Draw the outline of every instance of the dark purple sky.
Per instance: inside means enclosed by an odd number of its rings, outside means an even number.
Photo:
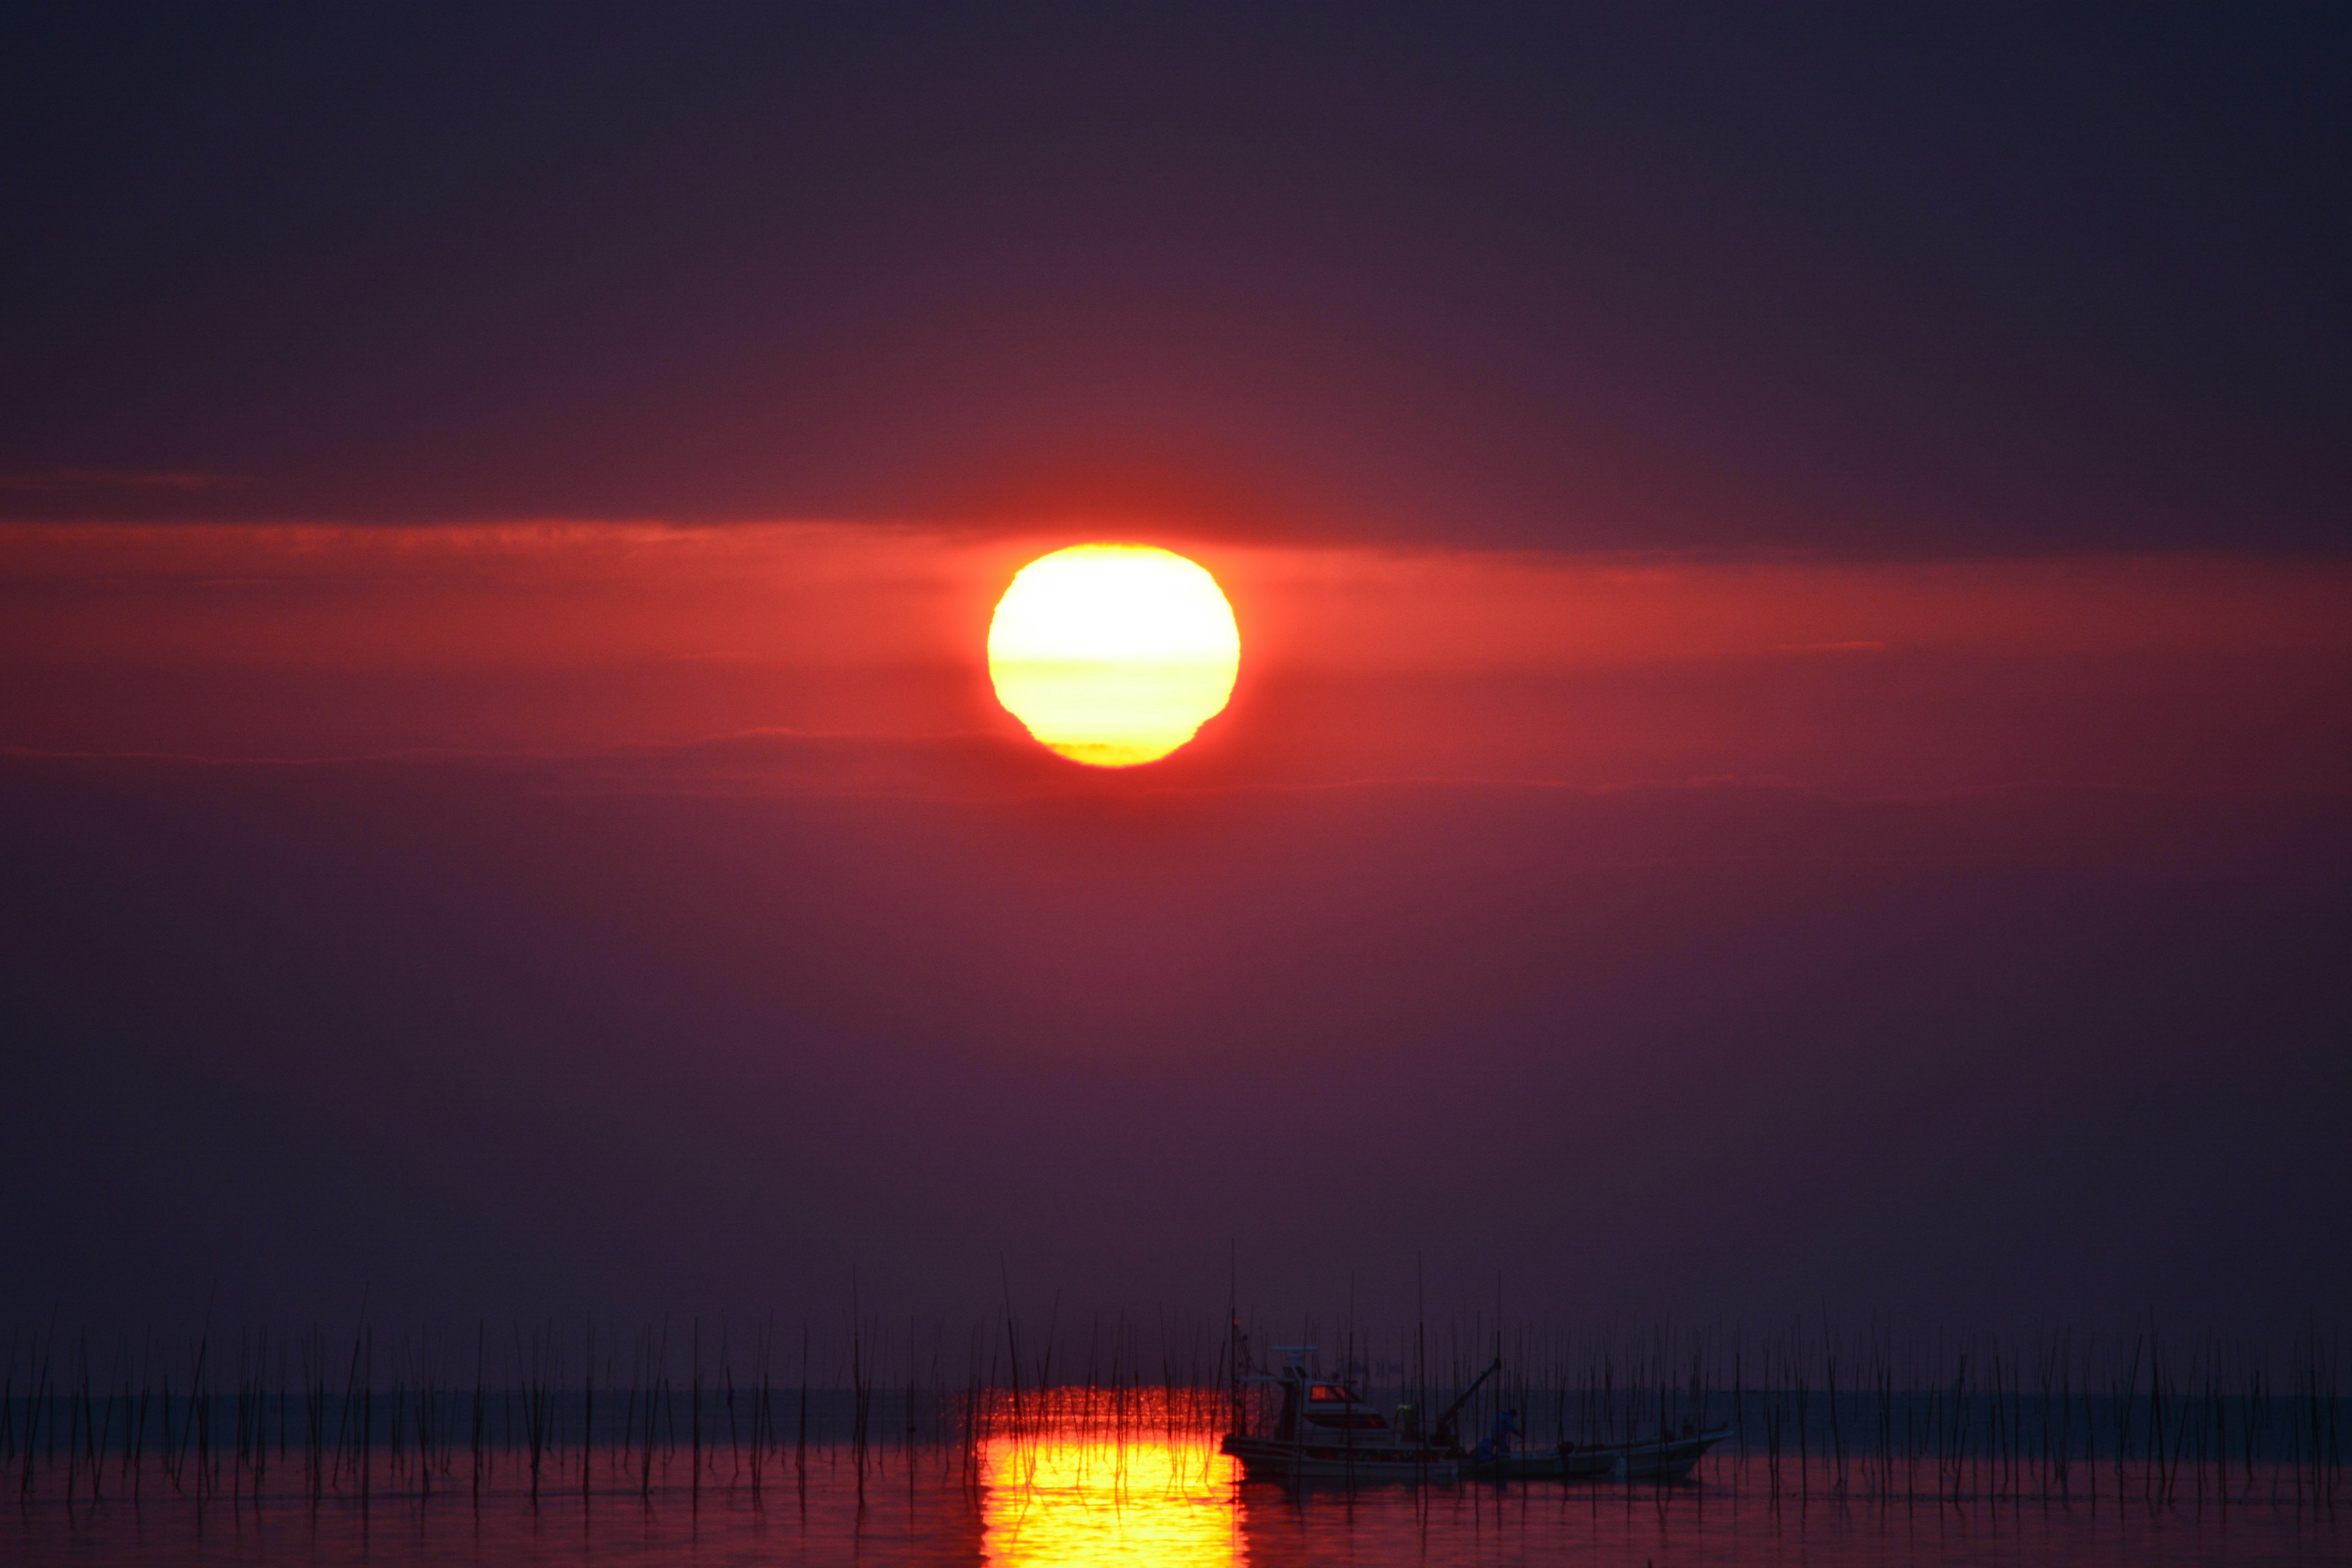
[[[0,22],[0,1321],[187,1323],[213,1291],[236,1321],[597,1312],[838,1310],[853,1266],[877,1307],[984,1310],[1002,1278],[1078,1310],[1221,1304],[1229,1246],[1268,1308],[1402,1301],[1419,1258],[1445,1300],[1576,1318],[1669,1311],[1726,1321],[1820,1310],[1926,1324],[2299,1324],[2352,1300],[2339,1210],[2352,1032],[2352,26],[2342,9],[1544,10],[457,7],[265,15],[32,6]],[[1245,651],[1234,708],[1168,764],[1108,779],[1045,758],[990,701],[978,655],[988,606],[1027,552],[1107,534],[1188,549],[1233,592]]]
[[[1488,1301],[1499,1269],[1517,1311],[1763,1321],[1818,1309],[1925,1325],[2294,1324],[2352,1289],[2336,1229],[2346,1064],[2347,840],[2341,802],[2049,791],[1862,804],[1736,784],[1597,794],[1464,784],[1134,799],[732,798],[588,788],[500,767],[385,763],[280,767],[16,760],[0,766],[13,1128],[4,1153],[13,1311],[179,1323],[215,1284],[229,1319],[344,1321],[363,1291],[394,1321],[545,1312],[837,1311],[855,1265],[871,1303],[976,1314],[995,1301],[1000,1251],[1044,1307],[1215,1310],[1232,1241],[1262,1306],[1397,1305],[1424,1256],[1441,1303]],[[988,764],[919,758],[932,784]]]
[[[2351,26],[2338,7],[1700,8],[466,6],[260,15],[33,5],[0,24],[0,169],[13,237],[0,257],[0,468],[18,512],[337,518],[1138,515],[1248,534],[1383,535],[1577,548],[1805,547],[1910,555],[2096,546],[2341,547],[2352,352]],[[213,490],[105,482],[104,475],[225,475]]]

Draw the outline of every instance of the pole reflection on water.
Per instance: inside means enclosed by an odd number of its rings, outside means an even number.
[[[93,1471],[90,1437],[60,1421],[58,1450],[28,1441],[20,1403],[14,1510],[0,1511],[0,1563],[75,1562],[87,1567],[365,1568],[408,1562],[591,1568],[787,1568],[857,1561],[881,1568],[968,1568],[971,1564],[1353,1564],[1367,1568],[1463,1563],[1794,1568],[1961,1568],[1994,1560],[2064,1568],[2138,1568],[2139,1563],[2288,1568],[2352,1562],[2335,1497],[2308,1468],[2232,1457],[2231,1500],[2161,1487],[2172,1464],[2105,1458],[2073,1491],[1953,1489],[1947,1477],[1885,1496],[1784,1471],[1777,1489],[1767,1454],[1719,1451],[1685,1485],[1602,1482],[1292,1488],[1240,1480],[1217,1446],[1225,1391],[1126,1389],[940,1400],[924,1419],[924,1438],[856,1446],[832,1433],[805,1449],[771,1438],[762,1468],[752,1469],[751,1444],[656,1440],[644,1458],[614,1444],[546,1450],[536,1493],[528,1449],[488,1448],[478,1493],[465,1450],[381,1452],[371,1482],[326,1462],[315,1493],[299,1451],[261,1476],[222,1446],[140,1458],[117,1444]]]

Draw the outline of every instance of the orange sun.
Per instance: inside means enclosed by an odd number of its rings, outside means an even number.
[[[998,699],[1044,745],[1069,759],[1094,766],[1122,767],[1157,761],[1179,748],[1227,704],[1238,668],[1239,636],[1230,605],[1210,573],[1188,559],[1154,546],[1087,543],[1057,551],[1022,568],[998,604],[988,637],[989,666]]]

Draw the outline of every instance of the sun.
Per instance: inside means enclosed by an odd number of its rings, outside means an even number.
[[[1132,544],[1096,543],[1069,547],[1034,560],[1017,574],[997,605],[987,639],[990,668],[998,699],[1040,742],[1066,758],[1097,767],[1126,767],[1160,760],[1187,742],[1229,700],[1238,668],[1239,636],[1231,607],[1213,576],[1196,563],[1160,548]]]

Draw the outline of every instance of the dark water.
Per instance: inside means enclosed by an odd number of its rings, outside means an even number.
[[[10,1476],[17,1516],[0,1530],[0,1555],[31,1563],[1805,1563],[2304,1564],[2352,1563],[2352,1536],[2303,1471],[2264,1460],[2198,1478],[2124,1462],[2077,1468],[2062,1496],[1996,1466],[1955,1469],[1924,1491],[1850,1466],[1843,1481],[1816,1458],[1802,1472],[1759,1451],[1717,1455],[1689,1485],[1547,1483],[1301,1491],[1240,1482],[1196,1405],[1179,1412],[1129,1395],[1116,1411],[1071,1400],[1022,1429],[1001,1423],[976,1443],[873,1444],[787,1444],[763,1455],[755,1473],[744,1448],[725,1447],[636,1449],[544,1449],[534,1498],[527,1448],[371,1454],[363,1478],[344,1464],[313,1474],[299,1456],[253,1473],[214,1453],[207,1482],[198,1456],[170,1472],[109,1456],[93,1499],[87,1465],[71,1474],[59,1455]]]

